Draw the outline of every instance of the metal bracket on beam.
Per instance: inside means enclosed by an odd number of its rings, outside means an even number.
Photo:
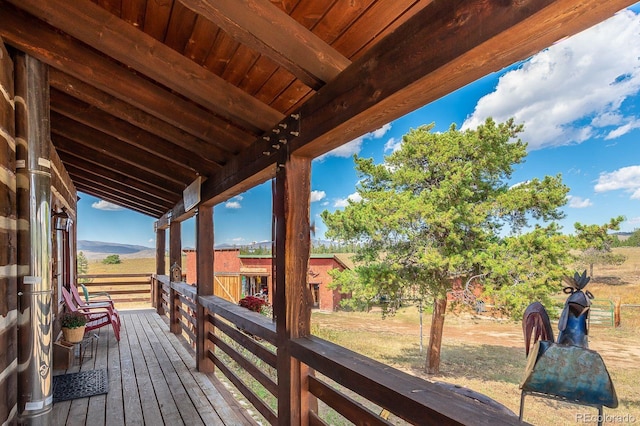
[[[262,138],[266,143],[266,149],[262,152],[264,156],[269,156],[280,150],[283,147],[300,135],[300,113],[295,113],[291,114],[273,128],[265,133]],[[277,143],[273,142],[277,139]]]

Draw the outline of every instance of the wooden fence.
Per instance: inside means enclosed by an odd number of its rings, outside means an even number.
[[[109,294],[116,304],[116,307],[142,305],[149,307],[151,304],[151,274],[140,273],[136,274],[87,274],[78,276],[78,282],[84,284],[87,288],[90,295],[95,295],[104,292]]]
[[[279,424],[277,404],[280,383],[290,383],[294,374],[300,375],[303,424],[327,425],[330,421],[320,415],[331,410],[355,424],[390,425],[401,419],[410,424],[431,425],[458,425],[462,424],[485,425],[520,424],[517,417],[494,405],[486,404],[413,376],[314,336],[300,338],[279,342],[273,320],[215,296],[197,296],[196,287],[185,283],[170,282],[167,276],[153,276],[154,293],[158,291],[157,306],[159,313],[169,316],[170,331],[196,341],[198,323],[203,324],[206,332],[204,346],[206,356],[270,425]],[[288,363],[281,363],[282,351],[302,363],[299,369],[291,369]],[[199,308],[204,310],[204,322],[194,314]],[[386,418],[390,414],[396,418],[393,423]],[[328,408],[318,410],[322,403]]]

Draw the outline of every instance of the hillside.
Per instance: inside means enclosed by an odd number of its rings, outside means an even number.
[[[83,240],[78,240],[77,245],[77,250],[78,252],[82,251],[88,260],[102,259],[111,254],[118,254],[122,259],[133,258],[155,258],[155,249],[153,248],[137,245],[133,245],[113,243]]]

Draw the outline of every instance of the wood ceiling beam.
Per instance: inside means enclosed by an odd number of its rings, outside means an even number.
[[[75,176],[83,175],[92,180],[99,180],[107,185],[115,185],[124,188],[128,188],[133,191],[150,198],[154,198],[164,203],[174,204],[180,197],[182,193],[171,193],[167,191],[147,185],[130,177],[90,163],[84,162],[80,158],[69,155],[65,153],[61,157],[65,162],[65,168],[74,173]]]
[[[52,140],[61,158],[65,158],[64,154],[73,156],[79,158],[82,162],[103,167],[114,172],[123,174],[131,178],[157,188],[166,190],[180,195],[185,187],[184,183],[177,183],[173,180],[170,180],[134,166],[127,162],[122,161],[106,154],[101,150],[87,147],[65,137],[54,133],[52,136]]]
[[[155,208],[151,208],[147,206],[132,202],[125,197],[86,186],[85,187],[80,182],[77,187],[79,191],[104,200],[139,213],[156,218],[160,217],[161,213]]]
[[[229,133],[242,133],[247,131],[238,128],[229,123],[140,76],[88,48],[77,40],[61,34],[50,26],[4,2],[0,2],[0,34],[7,43],[27,53],[52,67],[72,76],[183,130],[192,135],[207,141],[219,139],[225,141]],[[245,134],[257,136],[258,132]]]
[[[349,60],[302,25],[267,0],[179,0],[182,4],[211,21],[237,41],[268,57],[286,69],[308,86],[316,90],[334,78],[350,64]]]
[[[254,138],[247,139],[246,134],[242,135],[237,131],[229,131],[233,129],[219,129],[217,137],[204,140],[195,136],[124,101],[120,100],[115,97],[57,69],[51,67],[49,75],[51,87],[98,108],[107,113],[130,123],[135,126],[145,130],[171,142],[187,150],[195,152],[212,161],[225,161],[233,154],[237,153],[232,150],[229,145],[247,146]]]
[[[288,150],[299,155],[313,157],[318,156],[454,91],[488,74],[531,56],[559,40],[595,25],[622,9],[634,4],[635,0],[525,0],[517,1],[452,0],[433,2],[421,10],[363,55],[335,79],[320,90],[300,108],[300,135],[288,143]],[[219,203],[240,189],[246,190],[249,182],[255,182],[260,174],[265,180],[273,177],[278,155],[257,155],[265,141],[258,139],[253,149],[248,149],[231,161],[212,179],[207,180],[202,186],[202,198],[204,203]],[[170,215],[175,218],[187,214],[180,204],[158,221],[162,224]]]
[[[139,128],[74,98],[62,92],[53,89],[50,96],[51,110],[80,123],[118,139],[126,143],[144,150],[165,160],[196,171],[201,175],[208,176],[212,175],[214,171],[219,169],[221,165],[203,158],[198,154],[186,150],[168,141]]]
[[[130,199],[132,203],[136,203],[139,207],[147,207],[159,210],[160,211],[165,211],[167,207],[171,204],[167,202],[160,202],[156,199],[152,197],[142,195],[139,193],[134,192],[129,188],[125,188],[111,183],[107,184],[101,180],[90,177],[83,173],[78,174],[70,171],[70,175],[75,182],[86,188],[90,188],[102,191],[108,193],[112,192],[116,196],[126,199]]]
[[[269,129],[283,118],[283,114],[265,104],[196,63],[140,30],[88,0],[7,0],[15,5],[92,47],[192,100],[220,116],[244,128],[263,131]]]
[[[107,156],[156,175],[161,178],[180,184],[190,184],[197,176],[195,171],[166,160],[139,148],[77,122],[51,110],[51,133],[62,136],[78,144],[99,151]]]

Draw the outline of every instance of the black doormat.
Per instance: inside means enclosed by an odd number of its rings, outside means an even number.
[[[106,368],[97,370],[83,371],[82,372],[53,376],[53,403],[69,400],[88,397],[108,393],[108,377]]]

